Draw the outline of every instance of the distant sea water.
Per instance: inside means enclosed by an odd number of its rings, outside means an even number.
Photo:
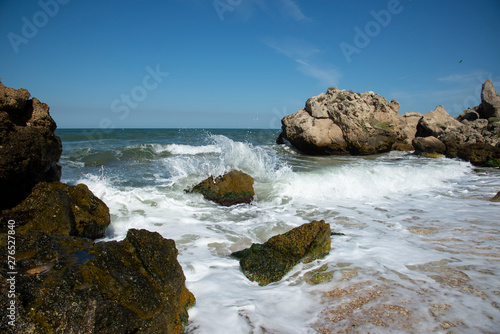
[[[435,333],[500,333],[500,204],[487,201],[500,190],[500,169],[477,168],[459,160],[421,158],[402,151],[367,157],[314,157],[302,155],[289,146],[274,144],[280,130],[190,129],[135,129],[109,130],[94,138],[87,136],[88,130],[57,129],[63,143],[62,181],[71,184],[84,183],[109,206],[112,222],[103,241],[124,239],[128,229],[133,228],[159,232],[163,237],[175,240],[179,253],[178,259],[185,273],[187,286],[198,301],[191,311],[187,333]],[[327,257],[305,265],[300,263],[281,281],[262,287],[248,280],[241,271],[237,260],[229,254],[311,221],[322,219],[330,224],[333,231],[345,234],[332,236],[332,249]],[[238,169],[254,177],[256,196],[252,204],[223,207],[184,191],[211,175],[220,175],[231,169]]]

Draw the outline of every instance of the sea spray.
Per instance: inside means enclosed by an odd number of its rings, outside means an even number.
[[[364,322],[358,323],[357,332],[375,332],[383,328],[371,322],[368,313],[399,309],[405,324],[380,316],[389,325],[382,330],[389,333],[414,331],[439,332],[448,324],[452,330],[465,333],[494,332],[498,327],[500,299],[497,286],[498,266],[500,204],[487,201],[500,189],[500,172],[496,169],[477,169],[464,162],[448,159],[427,159],[399,152],[370,157],[307,157],[287,147],[273,145],[273,131],[262,132],[270,138],[266,142],[258,131],[239,130],[198,132],[175,130],[135,130],[126,135],[117,131],[115,138],[110,134],[104,143],[66,140],[62,130],[64,151],[62,159],[64,182],[83,182],[110,207],[113,222],[105,240],[121,240],[129,228],[144,228],[175,240],[188,287],[196,296],[197,304],[190,312],[189,333],[263,333],[313,333],[322,328],[346,328],[351,325],[349,313],[343,319],[336,311],[338,307],[345,310],[357,300],[372,296],[371,303],[359,306],[356,313]],[[333,236],[331,253],[325,258],[306,265],[299,265],[280,281],[263,288],[247,280],[230,254],[310,221],[324,218],[336,232],[342,232],[344,236]],[[251,204],[225,208],[205,200],[201,195],[184,193],[185,189],[209,175],[220,173],[230,168],[241,169],[255,178],[256,200]],[[81,165],[88,156],[97,152],[114,155],[118,158],[99,165]],[[114,154],[130,150],[146,150],[144,159],[125,158]],[[317,285],[311,285],[310,277],[317,273],[327,273],[330,278]],[[336,292],[343,293],[342,298],[327,298]],[[74,136],[76,130],[68,130],[68,135]]]

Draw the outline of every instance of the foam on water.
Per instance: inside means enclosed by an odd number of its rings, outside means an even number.
[[[447,159],[421,159],[400,153],[383,155],[375,158],[343,157],[306,157],[272,146],[255,145],[217,135],[209,136],[203,146],[167,144],[156,145],[154,161],[150,164],[115,166],[111,164],[79,176],[77,180],[84,183],[111,208],[112,224],[104,240],[121,240],[129,228],[144,228],[175,240],[188,287],[197,298],[197,305],[190,310],[189,333],[313,333],[320,331],[333,333],[348,329],[354,333],[381,331],[385,333],[414,332],[446,332],[447,327],[462,333],[495,332],[499,327],[500,290],[498,286],[500,238],[499,229],[500,205],[486,201],[500,189],[499,171],[492,169],[474,169],[468,163]],[[325,219],[333,229],[346,235],[332,237],[332,251],[327,257],[306,265],[299,265],[281,281],[262,288],[247,279],[230,253],[313,220]],[[252,204],[225,208],[204,200],[202,196],[183,192],[209,175],[219,175],[232,168],[240,169],[255,178],[256,199]],[[319,272],[331,273],[330,279],[318,285],[310,284],[312,275]],[[397,309],[404,324],[379,312],[379,307],[385,312]],[[124,182],[124,176],[141,175],[149,181]],[[349,306],[357,306],[357,312],[348,313]],[[375,318],[389,326],[384,328]],[[329,298],[338,292],[339,298]]]
[[[460,178],[469,172],[469,167],[463,163],[459,163],[452,165],[443,165],[438,167],[431,165],[420,165],[408,163],[394,164],[389,164],[385,162],[371,161],[361,161],[348,165],[329,167],[324,167],[318,170],[296,173],[282,181],[282,189],[283,193],[296,199],[317,201],[321,200],[382,198],[388,196],[409,194],[432,189],[451,188],[453,180]]]

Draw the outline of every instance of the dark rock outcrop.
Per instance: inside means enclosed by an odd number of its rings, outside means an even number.
[[[207,199],[215,202],[224,206],[229,206],[242,203],[249,203],[252,201],[255,194],[253,186],[254,181],[252,177],[249,175],[237,170],[231,170],[231,171],[219,177],[215,178],[212,176],[208,178],[192,188],[189,192],[201,193]]]
[[[17,319],[14,333],[183,333],[183,324],[187,319],[187,308],[194,303],[194,296],[185,288],[185,278],[177,259],[178,253],[173,240],[164,239],[157,233],[140,230],[129,230],[125,239],[119,242],[94,243],[90,239],[49,235],[41,232],[35,232],[17,235],[17,269],[16,281]],[[0,332],[9,333],[12,328],[2,320],[0,324]],[[4,280],[2,280],[2,303],[7,300]],[[1,238],[2,248],[5,249],[5,239]],[[2,260],[5,264],[5,254],[1,253]]]
[[[110,223],[110,216],[108,207],[88,189],[86,185],[69,186],[59,182],[40,182],[33,188],[29,196],[14,208],[1,212],[2,227],[6,228],[8,219],[17,221],[21,225],[16,229],[18,233],[26,233],[30,231],[39,231],[54,235],[60,235],[82,237],[93,239],[104,237],[105,232]]]
[[[43,181],[58,181],[61,175],[58,163],[62,150],[61,140],[54,134],[56,124],[49,114],[49,107],[35,98],[29,99],[30,95],[28,91],[22,88],[18,90],[4,86],[0,81],[0,157],[0,190],[0,209],[10,208],[17,204],[29,194],[32,187],[37,183]]]
[[[500,190],[494,197],[490,199],[490,201],[495,202],[500,202]]]
[[[410,124],[416,124],[421,115],[415,112],[405,116],[398,115],[399,103],[394,100],[389,102],[384,98],[372,92],[357,93],[343,90],[333,87],[326,92],[307,100],[305,108],[300,110],[294,114],[286,116],[282,119],[282,133],[279,138],[285,139],[299,150],[307,154],[352,154],[361,155],[387,152],[395,148],[404,149],[412,149],[411,142],[415,135],[415,129]]]
[[[15,248],[15,253],[0,252],[0,261],[6,265],[0,268],[0,304],[6,306],[14,301],[16,315],[13,326],[7,323],[11,320],[5,316],[0,319],[0,333],[181,333],[188,316],[187,308],[194,303],[194,297],[185,286],[185,278],[177,258],[178,253],[174,241],[144,230],[130,230],[125,239],[119,242],[94,243],[93,239],[103,237],[110,220],[109,208],[83,184],[72,186],[60,183],[60,169],[57,165],[62,149],[60,140],[54,133],[56,125],[49,114],[47,105],[30,96],[27,90],[7,88],[0,83],[0,209],[0,248],[5,250]],[[15,261],[7,257],[15,255]]]
[[[252,244],[251,248],[232,253],[232,255],[240,260],[240,266],[245,274],[250,280],[258,282],[261,286],[278,281],[297,264],[301,261],[307,263],[327,255],[331,248],[331,232],[330,225],[321,220],[305,224],[291,230],[285,234],[277,235],[271,238],[265,244]]]

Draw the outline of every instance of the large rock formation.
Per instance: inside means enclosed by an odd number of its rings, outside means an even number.
[[[224,206],[229,206],[244,203],[249,203],[252,201],[255,194],[253,186],[254,181],[252,177],[249,175],[237,170],[232,170],[229,172],[216,178],[212,176],[206,179],[194,187],[189,191],[203,194],[206,199],[213,201]]]
[[[335,88],[329,88],[326,92],[307,100],[305,108],[282,119],[282,130],[281,138],[288,140],[295,147],[306,154],[373,154],[390,151],[395,148],[412,149],[411,142],[415,135],[415,128],[410,125],[417,123],[421,115],[417,113],[413,113],[403,116],[398,115],[399,103],[394,100],[389,102],[384,98],[372,92],[358,93],[342,90]]]
[[[35,98],[29,99],[30,95],[28,91],[22,88],[18,90],[4,86],[0,81],[0,157],[0,190],[0,209],[10,208],[26,197],[37,182],[46,181],[58,181],[60,177],[60,168],[57,164],[62,151],[61,141],[54,133],[56,125],[49,113],[49,107]]]
[[[413,112],[398,116],[399,105],[396,100],[389,101],[372,92],[356,93],[335,88],[328,88],[327,92],[311,98],[306,103],[305,108],[282,119],[282,131],[277,143],[282,143],[287,140],[299,150],[307,154],[372,154],[386,152],[392,150],[415,150],[429,156],[444,154],[449,157],[458,157],[481,166],[500,167],[500,98],[491,81],[487,80],[483,85],[481,96],[481,104],[465,111],[456,118],[451,117],[441,105],[424,115]]]
[[[48,106],[34,98],[30,100],[28,91],[24,89],[15,90],[0,84],[0,248],[6,251],[0,253],[0,262],[6,265],[0,272],[0,304],[6,308],[14,303],[13,309],[0,320],[0,333],[183,333],[183,325],[187,320],[187,308],[194,303],[194,296],[185,288],[185,278],[177,259],[177,251],[174,241],[165,239],[158,234],[145,231],[130,230],[124,241],[96,243],[91,239],[102,238],[111,220],[108,207],[83,184],[72,186],[60,183],[60,169],[57,165],[61,152],[61,141],[54,133],[56,125],[50,116]]]
[[[16,275],[9,275],[15,277],[15,299],[17,316],[14,326],[8,325],[5,315],[0,323],[0,332],[5,333],[149,333],[183,333],[183,325],[188,319],[187,308],[194,303],[194,296],[185,288],[185,278],[177,259],[178,252],[173,240],[164,239],[157,233],[140,230],[129,230],[125,239],[119,242],[95,243],[89,239],[83,238],[54,236],[39,232],[16,235],[17,250]],[[2,305],[7,305],[7,296],[6,281],[2,279]],[[6,238],[1,238],[2,249],[6,249]],[[2,252],[1,257],[2,263],[7,263],[5,256],[6,252]]]
[[[457,157],[471,162],[476,165],[494,167],[500,167],[500,118],[494,117],[500,113],[500,99],[492,84],[488,79],[483,85],[481,104],[471,109],[467,109],[455,119],[448,114],[442,106],[438,106],[436,109],[425,114],[418,123],[416,137],[413,142],[416,150],[428,153],[443,153],[450,157]],[[425,141],[434,143],[433,147],[429,146],[424,150],[420,144]]]
[[[323,221],[313,221],[295,228],[284,234],[278,235],[271,238],[264,244],[254,244],[249,248],[231,254],[240,260],[240,265],[247,278],[257,282],[261,285],[266,285],[270,283],[278,281],[297,264],[301,261],[305,263],[311,262],[328,254],[331,248],[331,232],[330,225],[326,223]]]

